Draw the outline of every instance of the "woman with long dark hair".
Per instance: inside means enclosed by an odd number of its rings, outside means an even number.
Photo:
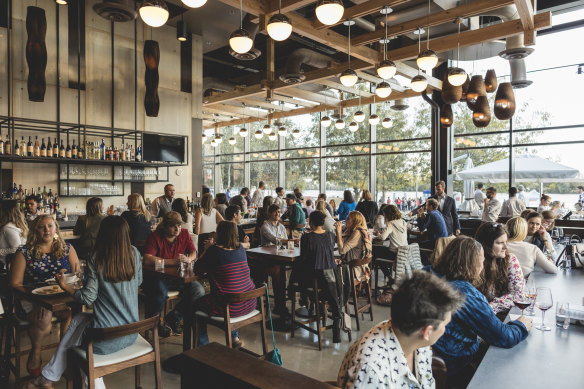
[[[372,196],[370,190],[364,189],[362,193],[361,198],[355,209],[357,211],[361,212],[365,218],[368,226],[372,226],[373,222],[378,211],[378,206],[376,202],[372,200]]]
[[[176,198],[173,202],[171,206],[171,210],[177,212],[181,215],[182,222],[181,224],[181,228],[186,229],[189,233],[193,233],[193,216],[189,213],[186,201],[181,198]]]
[[[508,311],[514,304],[514,298],[519,294],[523,292],[525,282],[521,266],[516,256],[509,253],[507,245],[507,232],[504,226],[498,223],[483,223],[477,231],[475,238],[483,246],[485,259],[482,281],[478,289],[484,294],[493,310],[496,314],[502,312]]]
[[[345,190],[343,194],[344,199],[341,202],[336,212],[340,221],[345,220],[350,212],[354,211],[357,205],[354,199],[352,192],[349,190]]]
[[[266,221],[270,219],[269,210],[270,206],[274,203],[274,198],[271,196],[264,196],[262,207],[258,209],[257,213],[256,226],[253,235],[253,241],[254,247],[261,245],[261,234],[260,230],[264,223]]]

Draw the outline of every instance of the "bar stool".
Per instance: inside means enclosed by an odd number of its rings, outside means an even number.
[[[365,277],[357,280],[356,273],[356,268],[360,266],[366,265],[371,262],[371,257],[366,257],[359,260],[353,261],[349,263],[350,272],[351,276],[352,298],[353,301],[347,301],[346,308],[347,313],[349,313],[349,304],[353,305],[354,309],[354,314],[351,314],[352,317],[355,317],[358,331],[360,331],[359,313],[364,320],[364,316],[363,313],[368,313],[372,321],[374,320],[372,306],[372,300],[371,281]],[[359,305],[358,292],[357,293],[358,288],[362,290],[365,286],[367,301],[364,305]]]

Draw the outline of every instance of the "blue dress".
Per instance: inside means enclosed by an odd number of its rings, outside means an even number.
[[[71,273],[71,268],[69,260],[70,243],[65,243],[65,255],[60,258],[56,258],[50,253],[42,254],[41,258],[39,259],[34,258],[32,251],[25,245],[19,247],[18,251],[22,253],[26,262],[26,266],[24,276],[24,283],[40,283],[52,278],[62,269],[66,269],[66,273]]]
[[[350,212],[355,210],[357,204],[356,202],[348,203],[343,200],[339,205],[338,209],[337,210],[338,220],[343,221],[341,220],[346,220],[347,217]]]

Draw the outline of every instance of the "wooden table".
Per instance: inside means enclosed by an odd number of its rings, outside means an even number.
[[[287,369],[264,360],[253,357],[243,352],[231,349],[214,342],[196,349],[187,351],[182,354],[183,358],[181,377],[181,389],[188,389],[196,388],[215,389],[234,388],[241,389],[270,389],[274,388],[285,389],[306,389],[335,388],[330,385]]]

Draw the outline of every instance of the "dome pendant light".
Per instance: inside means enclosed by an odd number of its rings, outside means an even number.
[[[65,5],[67,4],[67,0],[55,0],[57,4],[61,5]]]
[[[257,130],[254,134],[255,138],[257,139],[261,139],[263,136],[263,132],[261,130]]]
[[[234,137],[230,137],[229,140],[229,144],[231,145],[235,145],[236,141],[236,140]]]
[[[202,135],[202,143],[205,143],[206,142],[208,138],[206,134],[204,132]]]
[[[298,138],[301,136],[301,133],[299,129],[295,129],[294,131],[293,129],[292,136],[297,139]]]
[[[351,64],[350,66],[351,58],[351,26],[356,23],[352,20],[345,20],[344,25],[348,26],[348,69],[344,70],[341,74],[339,78],[341,83],[345,86],[350,87],[354,86],[358,82],[358,77],[355,71],[351,69]]]
[[[374,114],[371,114],[368,121],[370,125],[376,125],[378,124],[380,120],[378,115]],[[373,107],[375,107],[375,99],[376,95],[374,95],[373,98],[374,99],[373,103]]]
[[[344,13],[344,8],[343,4],[341,0],[319,0],[315,10],[316,16],[319,21],[325,25],[332,25],[337,23],[342,17]]]
[[[448,80],[450,84],[456,87],[460,86],[466,82],[467,76],[466,72],[461,68],[459,66],[460,44],[460,26],[462,22],[462,18],[457,18],[458,30],[457,53],[457,66],[449,70],[448,75]]]
[[[274,141],[277,139],[277,136],[275,132],[271,132],[268,136],[269,140]]]
[[[393,120],[389,117],[387,117],[383,119],[382,124],[383,128],[390,128],[392,126],[393,122]]]
[[[427,80],[423,75],[419,74],[412,78],[410,85],[411,89],[415,91],[416,92],[420,92],[424,91],[427,87],[428,83],[427,84]]]
[[[359,97],[359,110],[354,113],[353,117],[356,122],[359,123],[363,122],[365,118],[365,114],[364,113],[361,109],[361,95],[359,90],[358,89]]]
[[[359,128],[359,125],[355,122],[351,122],[349,125],[349,129],[352,133],[356,132]]]
[[[242,115],[243,125],[241,129],[240,127],[239,134],[242,137],[247,137],[249,132],[248,131],[245,127],[245,103],[242,103]]]
[[[267,124],[263,126],[263,133],[266,134],[270,134],[272,131],[272,127],[268,124]]]
[[[249,32],[244,29],[242,23],[243,17],[242,4],[242,0],[240,0],[240,28],[231,34],[229,40],[229,44],[232,50],[239,54],[243,54],[248,52],[253,46],[253,41],[250,36]]]
[[[218,146],[218,143],[214,140],[216,139],[212,139],[211,144],[210,142],[211,146],[216,147]]]
[[[345,124],[344,120],[343,120],[339,118],[335,122],[335,128],[338,129],[343,129],[345,128]]]
[[[390,84],[384,81],[377,85],[375,92],[378,97],[382,98],[386,98],[391,94],[392,90]]]
[[[438,58],[435,52],[429,48],[430,34],[430,26],[429,21],[431,9],[431,0],[428,0],[428,12],[427,41],[426,40],[427,45],[426,49],[423,51],[420,50],[420,38],[421,34],[419,34],[419,54],[416,60],[416,62],[419,68],[429,74],[432,70],[438,63]]]
[[[181,0],[185,5],[191,8],[197,8],[201,7],[206,4],[207,0]]]
[[[278,135],[283,136],[285,136],[287,132],[286,128],[284,126],[280,126],[282,127],[279,127],[278,131]]]
[[[389,41],[387,34],[388,17],[387,15],[393,11],[389,6],[385,6],[380,12],[380,13],[385,15],[385,37],[381,42],[383,46],[384,51],[383,60],[376,69],[376,72],[378,76],[385,80],[389,79],[395,76],[397,69],[396,64],[392,61],[387,59],[387,44]]]
[[[281,0],[279,0],[279,13],[272,16],[270,18],[266,28],[269,36],[276,41],[282,41],[287,39],[291,35],[292,29],[292,25],[288,17],[281,13]]]
[[[443,102],[447,104],[452,104],[456,103],[461,100],[462,94],[462,86],[455,86],[450,83],[449,78],[450,78],[448,74],[445,74],[443,80],[441,95]],[[466,78],[466,73],[465,76]]]
[[[331,125],[332,121],[330,117],[329,116],[325,116],[323,117],[322,117],[320,122],[322,127],[329,127]]]
[[[148,26],[155,27],[159,27],[165,24],[169,17],[169,13],[168,8],[164,0],[144,0],[140,6],[139,13],[142,19]]]

